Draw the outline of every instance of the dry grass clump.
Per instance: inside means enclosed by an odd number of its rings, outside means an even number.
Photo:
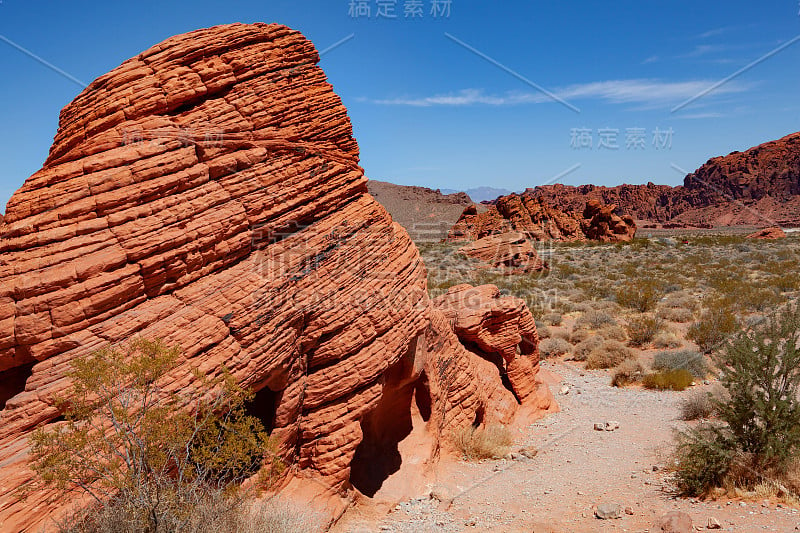
[[[681,347],[683,343],[679,335],[675,331],[669,330],[659,331],[653,339],[653,344],[656,348],[665,349],[672,349]]]
[[[689,327],[687,334],[687,338],[693,341],[706,353],[711,353],[714,349],[718,347],[730,336],[740,330],[740,325],[736,316],[732,310],[725,302],[719,301],[715,301],[702,313],[700,319]]]
[[[576,345],[591,337],[592,335],[588,330],[584,329],[575,329],[570,333],[569,342]]]
[[[711,396],[708,392],[699,391],[685,398],[680,405],[681,419],[685,421],[690,421],[708,418],[714,413],[714,407]]]
[[[635,357],[634,352],[623,344],[617,341],[611,340],[605,340],[602,345],[590,352],[586,360],[586,369],[606,369],[613,368],[619,365],[624,361]]]
[[[600,335],[596,335],[594,336],[590,336],[575,345],[572,352],[574,361],[586,361],[590,353],[595,350],[601,348],[605,341]]]
[[[504,426],[493,424],[485,427],[477,427],[470,426],[454,432],[452,440],[455,447],[462,454],[463,458],[469,461],[475,461],[483,459],[494,459],[503,457],[508,454],[513,441],[512,433]]]
[[[173,522],[161,523],[158,529],[142,529],[142,524],[135,519],[134,513],[119,501],[115,500],[75,511],[57,524],[57,528],[60,533],[137,533],[154,531],[178,531],[190,533],[312,533],[323,530],[324,524],[322,517],[316,514],[289,504],[279,499],[271,499],[255,504],[246,499],[238,499],[234,502],[227,496],[218,491],[209,491],[204,498],[200,498],[197,503],[184,509],[185,513],[175,517]]]
[[[548,358],[560,356],[567,353],[571,350],[572,345],[564,339],[556,337],[552,337],[541,341],[539,345],[539,350],[542,357]]]
[[[682,369],[677,370],[671,370],[654,372],[643,377],[643,386],[650,389],[661,390],[683,391],[693,383],[694,378],[688,370]]]
[[[606,326],[617,325],[617,322],[611,314],[601,310],[589,309],[578,318],[575,324],[576,328],[586,328],[596,330]]]
[[[625,330],[622,326],[616,325],[612,325],[601,328],[597,330],[597,334],[608,340],[613,340],[623,342],[627,341],[628,337]]]
[[[664,307],[657,310],[657,316],[664,320],[680,323],[686,323],[691,321],[694,319],[694,315],[693,311],[687,308],[677,307],[676,308],[670,307]]]
[[[630,341],[633,346],[642,346],[651,342],[656,335],[664,328],[664,321],[656,316],[649,314],[644,314],[631,318],[628,322],[627,327],[627,331]]]
[[[619,387],[623,387],[635,383],[641,382],[644,375],[644,369],[640,362],[636,359],[628,359],[624,361],[616,368],[612,378],[612,386]]]
[[[563,323],[563,316],[559,313],[549,313],[542,316],[542,320],[546,325],[559,326]]]
[[[633,309],[641,313],[643,313],[653,310],[661,297],[663,292],[663,285],[661,282],[651,278],[640,278],[630,280],[622,284],[616,291],[616,301],[619,305]]]
[[[699,379],[705,378],[709,371],[708,364],[704,355],[698,351],[692,350],[681,350],[677,351],[664,351],[656,353],[653,360],[653,369],[665,371],[680,370],[687,370],[693,376]]]

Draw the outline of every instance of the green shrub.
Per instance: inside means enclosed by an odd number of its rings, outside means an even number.
[[[702,312],[700,319],[689,327],[687,334],[687,338],[695,342],[703,352],[710,353],[733,334],[740,330],[740,326],[735,314],[728,306],[720,302],[714,302],[709,308]]]
[[[664,325],[663,320],[655,316],[647,314],[645,314],[631,318],[628,322],[627,331],[630,342],[633,346],[642,346],[651,342],[657,333],[663,329]]]
[[[215,494],[234,495],[239,483],[255,474],[266,464],[264,481],[274,480],[283,465],[260,421],[246,413],[246,404],[253,396],[251,392],[241,388],[224,368],[218,378],[209,378],[195,371],[197,387],[177,393],[161,388],[162,378],[175,367],[180,356],[179,348],[165,346],[162,342],[138,339],[120,347],[110,347],[71,361],[72,369],[68,374],[73,382],[66,399],[57,399],[56,404],[64,415],[65,423],[38,429],[31,436],[31,465],[41,484],[67,493],[76,491],[86,493],[96,501],[124,512],[124,519],[137,531],[177,530],[184,516]],[[87,520],[97,516],[96,509],[90,509]],[[234,508],[239,502],[233,499],[226,502]]]
[[[694,380],[692,375],[688,370],[682,369],[676,370],[660,371],[648,374],[643,378],[643,386],[648,389],[682,391],[689,387]]]
[[[692,350],[681,350],[677,351],[664,351],[656,353],[653,360],[653,369],[665,371],[685,369],[689,371],[695,378],[702,379],[706,377],[708,373],[708,365],[705,357],[702,353]]]
[[[772,479],[784,477],[800,451],[800,317],[800,305],[794,303],[749,331],[740,334],[724,345],[714,359],[723,372],[720,382],[725,392],[712,402],[722,423],[708,424],[679,434],[674,456],[676,485],[681,494],[702,495],[723,484],[728,477],[735,485],[752,488]]]
[[[635,357],[634,352],[623,344],[617,341],[609,340],[605,340],[601,346],[591,351],[587,357],[586,364],[586,369],[607,369],[616,367],[624,361]]]
[[[624,283],[616,291],[616,301],[619,305],[633,309],[641,313],[647,312],[653,310],[662,295],[663,289],[662,283],[651,278],[637,278]]]

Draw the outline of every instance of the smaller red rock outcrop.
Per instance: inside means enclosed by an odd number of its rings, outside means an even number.
[[[765,239],[763,240],[786,238],[787,236],[785,232],[779,227],[771,227],[762,229],[747,236],[747,238],[752,239]]]
[[[501,268],[510,273],[519,274],[545,270],[549,267],[546,262],[542,261],[531,243],[524,234],[514,232],[497,235],[489,235],[459,248],[458,253],[477,259],[492,267]]]
[[[582,213],[565,212],[553,207],[540,198],[525,194],[514,194],[499,198],[484,213],[478,213],[476,207],[467,207],[448,235],[448,240],[455,241],[465,239],[477,240],[487,236],[511,232],[522,232],[527,238],[536,241],[572,241],[599,240],[605,242],[629,241],[634,237],[636,230],[635,222],[631,216],[620,217],[615,213],[616,205],[607,206],[596,200],[588,201]]]

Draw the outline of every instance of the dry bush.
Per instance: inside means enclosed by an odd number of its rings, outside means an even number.
[[[690,309],[678,307],[675,308],[671,307],[665,307],[663,308],[659,308],[657,312],[657,316],[662,319],[665,320],[678,323],[686,323],[692,321],[694,318],[694,314]]]
[[[681,347],[683,343],[679,335],[674,331],[670,330],[666,330],[658,333],[653,339],[653,344],[656,348],[667,349],[673,349]]]
[[[546,325],[559,326],[563,323],[563,316],[558,313],[549,313],[542,316],[542,320]]]
[[[647,314],[643,314],[630,319],[626,327],[630,342],[634,346],[642,346],[651,342],[656,334],[662,330],[664,326],[663,320],[653,315]]]
[[[567,341],[570,339],[571,333],[565,329],[561,328],[551,330],[551,337],[561,339]]]
[[[605,340],[601,346],[591,351],[587,357],[586,364],[586,369],[607,369],[616,367],[624,361],[635,357],[634,352],[623,344],[617,341],[609,340]]]
[[[710,417],[714,412],[714,406],[710,393],[703,391],[699,391],[684,398],[680,406],[681,419],[685,421],[689,421],[702,419]]]
[[[665,390],[682,391],[689,387],[695,379],[688,370],[682,369],[676,370],[660,371],[649,374],[644,377],[643,382],[644,387],[657,390]]]
[[[472,461],[501,458],[507,455],[513,442],[513,438],[510,431],[504,426],[495,424],[477,428],[471,426],[455,431],[452,438],[453,444],[466,460]]]
[[[698,298],[685,292],[681,291],[670,294],[666,297],[662,305],[664,308],[683,309],[687,309],[691,311],[697,310],[699,306]]]
[[[562,338],[554,337],[552,338],[544,339],[539,344],[539,350],[541,355],[546,358],[555,357],[568,353],[572,347],[572,345]]]
[[[612,386],[619,387],[623,387],[631,384],[640,382],[642,380],[644,373],[644,369],[640,362],[636,359],[628,359],[624,361],[616,368],[612,378]]]
[[[590,336],[573,347],[573,359],[576,361],[586,361],[590,353],[595,350],[601,348],[605,340],[598,335]]]
[[[576,328],[587,328],[596,330],[605,326],[616,325],[617,323],[614,317],[610,314],[604,311],[599,310],[589,309],[578,318],[576,322]]]
[[[541,325],[541,326],[537,324],[537,333],[540,339],[547,339],[551,337],[552,335],[552,331],[547,326]]]
[[[705,378],[709,371],[708,364],[704,355],[698,351],[692,350],[681,350],[677,351],[664,351],[656,353],[653,360],[653,369],[667,371],[684,369],[688,371],[695,377],[699,379]]]
[[[584,329],[574,329],[570,334],[569,338],[569,342],[576,345],[591,337],[592,335],[588,330]]]
[[[622,326],[616,325],[607,326],[597,330],[597,334],[608,340],[613,340],[623,342],[627,341],[628,337],[625,330]]]
[[[733,334],[740,330],[740,325],[735,314],[725,302],[717,300],[711,303],[709,308],[702,312],[699,320],[690,326],[687,332],[687,338],[693,341],[706,353],[710,353],[720,345]]]
[[[659,281],[649,278],[639,278],[629,280],[616,290],[616,301],[619,305],[633,309],[641,313],[647,312],[654,309],[663,292],[663,284]]]

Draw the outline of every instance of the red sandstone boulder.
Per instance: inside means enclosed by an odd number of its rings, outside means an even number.
[[[522,233],[526,238],[536,241],[545,241],[549,240],[566,241],[599,240],[603,242],[613,242],[628,241],[634,237],[636,230],[635,221],[628,215],[621,217],[615,214],[616,206],[606,206],[596,200],[590,200],[581,213],[562,211],[549,205],[543,200],[530,194],[525,193],[521,195],[514,194],[498,198],[484,213],[478,213],[474,208],[467,208],[448,234],[448,240],[455,241],[466,239],[480,239],[486,236],[512,232]]]
[[[747,238],[754,239],[778,239],[787,237],[786,233],[779,227],[770,227],[758,231],[747,236]]]
[[[523,233],[505,233],[498,235],[490,235],[472,242],[460,248],[458,253],[477,259],[495,268],[501,268],[508,273],[520,274],[544,270],[548,268],[546,263],[541,260],[533,246]]]
[[[434,440],[477,419],[511,421],[522,400],[540,410],[549,407],[550,399],[537,382],[538,359],[533,321],[521,301],[500,298],[494,290],[478,289],[479,308],[453,303],[456,315],[469,312],[461,336],[482,340],[478,351],[467,350],[443,312],[430,304],[424,266],[408,235],[368,193],[347,111],[319,68],[317,50],[299,33],[281,25],[231,24],[171,37],[91,83],[61,114],[58,131],[44,167],[28,179],[8,202],[0,245],[0,530],[33,529],[72,503],[49,491],[35,490],[22,502],[13,493],[34,477],[27,463],[29,433],[60,416],[54,399],[68,389],[69,360],[135,336],[161,338],[182,348],[183,356],[167,387],[178,391],[195,386],[193,368],[212,377],[226,366],[241,383],[258,391],[255,398],[289,468],[286,488],[307,487],[310,495],[327,499],[369,486],[370,458],[390,453],[404,434],[414,398]],[[502,387],[502,372],[507,373],[517,395]],[[511,358],[515,341],[523,355]]]

